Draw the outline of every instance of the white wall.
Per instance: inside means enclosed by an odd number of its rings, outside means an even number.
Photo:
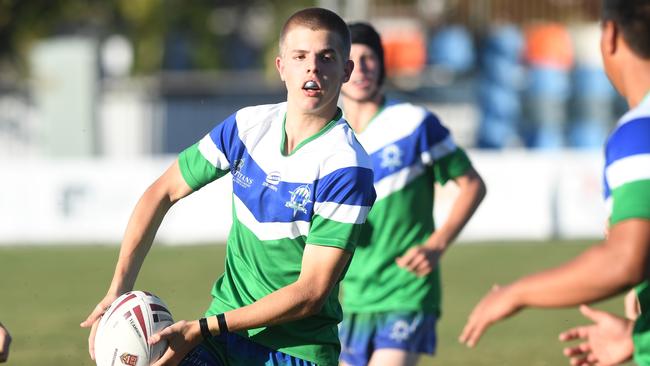
[[[0,160],[0,171],[4,172],[0,185],[0,245],[23,243],[51,244],[119,243],[132,209],[147,186],[167,168],[174,157],[153,159]],[[486,240],[571,238],[596,237],[601,235],[605,224],[605,210],[601,195],[601,169],[602,159],[599,152],[589,153],[566,152],[553,154],[514,152],[495,153],[471,151],[470,155],[478,171],[484,178],[488,187],[488,196],[461,236],[461,240]],[[189,244],[201,242],[224,242],[231,222],[230,178],[227,176],[176,204],[164,221],[156,240],[171,244]],[[435,216],[439,225],[458,191],[452,182],[437,191]]]

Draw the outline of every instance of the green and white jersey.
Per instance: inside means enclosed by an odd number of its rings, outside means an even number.
[[[628,219],[638,218],[650,220],[650,98],[646,97],[642,103],[624,115],[620,120],[607,141],[605,154],[606,162],[604,178],[604,193],[608,208],[611,226]],[[650,290],[646,281],[637,288],[637,293],[641,307],[642,313],[636,322],[633,337],[635,348],[635,361],[640,365],[650,365]]]
[[[212,292],[213,300],[205,316],[212,315],[244,306],[296,281],[300,273],[302,256],[306,244],[336,247],[352,252],[357,244],[361,228],[375,199],[375,193],[372,184],[373,175],[369,158],[340,112],[317,134],[301,143],[291,154],[284,154],[286,103],[244,108],[226,119],[196,144],[181,153],[179,157],[180,168],[185,181],[195,190],[230,172],[233,183],[232,207],[233,223],[228,239],[225,272],[215,283]],[[337,284],[318,315],[279,325],[248,330],[240,333],[263,346],[321,365],[337,365],[340,348],[336,327],[342,318]]]
[[[374,184],[377,194],[377,200],[370,212],[359,243],[343,283],[343,306],[346,313],[401,311],[423,311],[438,314],[440,309],[440,278],[438,267],[428,276],[421,278],[397,266],[395,262],[396,257],[403,255],[409,248],[422,244],[434,230],[433,214],[434,184],[436,180],[442,184],[448,180],[463,175],[471,167],[471,163],[463,151],[457,147],[448,131],[433,114],[424,108],[405,103],[388,102],[357,137],[371,157],[374,171]]]

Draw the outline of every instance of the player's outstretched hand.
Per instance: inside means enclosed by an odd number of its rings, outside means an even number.
[[[409,249],[403,256],[396,258],[396,264],[401,267],[415,274],[420,277],[423,277],[427,275],[434,269],[435,269],[442,254],[440,250],[431,248],[424,246],[417,246]]]
[[[517,304],[511,292],[511,286],[500,287],[499,285],[494,285],[489,293],[482,298],[480,302],[476,305],[471,313],[465,326],[458,340],[469,347],[474,347],[482,335],[491,324],[508,317],[519,311],[522,307]]]
[[[592,365],[605,366],[618,365],[630,359],[633,353],[633,344],[632,339],[633,321],[613,315],[607,312],[601,311],[582,305],[579,309],[583,315],[593,321],[594,324],[572,328],[560,334],[558,338],[562,341],[581,340],[581,343],[574,346],[564,348],[563,354],[570,359],[570,364],[574,366]]]
[[[81,327],[86,328],[91,327],[90,334],[88,340],[88,349],[91,359],[95,361],[94,345],[95,337],[97,330],[98,325],[100,320],[102,316],[118,296],[108,295],[100,301],[91,313],[80,325]]]
[[[8,359],[10,346],[12,339],[7,329],[0,322],[0,363],[5,363]]]
[[[164,340],[168,340],[168,348],[161,358],[151,366],[174,366],[179,364],[182,360],[190,351],[201,343],[202,337],[198,320],[192,321],[186,321],[182,320],[173,324],[150,337],[149,344],[154,344]]]

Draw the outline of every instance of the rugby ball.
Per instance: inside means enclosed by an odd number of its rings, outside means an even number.
[[[167,341],[162,341],[152,346],[147,343],[151,335],[156,333],[173,323],[172,316],[168,308],[160,298],[150,293],[141,291],[132,291],[124,294],[115,300],[104,314],[99,323],[95,338],[95,358],[97,366],[148,366],[160,358],[167,348]]]

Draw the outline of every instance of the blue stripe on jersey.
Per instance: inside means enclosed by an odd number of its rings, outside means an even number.
[[[606,174],[603,174],[603,191],[604,199],[606,200],[610,197],[611,193],[611,191],[609,185],[607,181]]]
[[[363,206],[371,206],[376,197],[373,184],[373,171],[370,169],[356,166],[343,168],[334,171],[319,179],[316,183],[316,196],[315,198],[317,202],[333,202],[341,204]],[[371,191],[372,194],[366,194]]]
[[[645,117],[632,120],[623,124],[617,129],[614,132],[607,143],[606,154],[606,167],[618,160],[633,155],[650,153],[650,145],[647,137],[650,136],[650,117]]]
[[[209,132],[210,137],[217,147],[226,157],[231,164],[231,166],[235,157],[240,156],[245,148],[244,144],[239,138],[236,120],[236,113],[226,118],[223,122],[214,127],[210,133]]]
[[[421,161],[421,154],[430,151],[437,144],[445,140],[449,135],[448,129],[441,125],[440,121],[432,113],[427,113],[426,117],[418,127],[409,135],[401,139],[395,141],[370,155],[373,162],[374,174],[374,180],[377,182],[390,175],[399,171],[405,167],[413,166]],[[394,160],[395,164],[391,163],[391,158],[386,154],[395,153],[395,146],[399,151],[399,157]]]
[[[235,158],[245,162],[239,166],[239,170],[235,171],[236,167],[232,167],[231,171],[233,176],[233,193],[242,201],[258,222],[278,222],[311,221],[314,202],[333,202],[351,205],[370,206],[374,200],[374,196],[365,194],[369,188],[374,190],[372,183],[372,170],[358,167],[341,168],[314,182],[289,182],[281,181],[271,189],[269,185],[265,185],[266,174],[262,169],[251,157],[246,150],[242,155]],[[291,206],[297,202],[304,202],[304,206],[299,209],[291,209]]]

